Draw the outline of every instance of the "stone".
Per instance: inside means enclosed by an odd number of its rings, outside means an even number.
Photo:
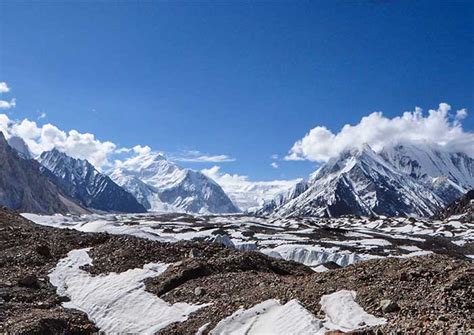
[[[39,288],[39,283],[36,276],[34,275],[29,275],[25,277],[24,277],[19,280],[18,281],[18,285],[20,286],[32,288]]]
[[[36,252],[42,256],[47,257],[47,258],[51,257],[51,253],[49,247],[46,245],[40,245],[35,248]]]
[[[192,248],[189,253],[189,258],[195,258],[202,257],[202,252],[196,249]]]
[[[194,291],[194,294],[197,296],[201,296],[205,294],[205,292],[204,288],[200,287],[196,287]]]
[[[389,313],[398,311],[400,308],[397,303],[391,300],[387,299],[386,300],[382,300],[380,303],[380,307],[383,313]]]

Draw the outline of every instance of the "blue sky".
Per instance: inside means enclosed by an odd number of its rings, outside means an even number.
[[[211,155],[228,155],[236,160],[219,164],[223,171],[248,176],[255,180],[304,177],[316,167],[316,162],[282,160],[292,146],[312,128],[322,124],[336,134],[344,124],[357,124],[362,117],[374,111],[381,111],[390,118],[419,106],[426,110],[437,107],[440,102],[450,103],[454,110],[465,108],[471,113],[474,109],[474,22],[474,1],[393,1],[163,2],[108,1],[98,2],[28,2],[7,0],[0,3],[0,81],[7,82],[18,104],[7,112],[11,118],[36,120],[40,112],[48,115],[38,123],[50,122],[62,129],[93,133],[99,139],[112,141],[120,147],[130,147],[139,144],[170,153],[196,150]],[[464,129],[470,133],[474,128],[473,116],[463,119]],[[186,166],[201,169],[217,164],[182,162]],[[280,166],[277,170],[269,165],[274,161]],[[270,158],[274,154],[280,155],[278,161]]]

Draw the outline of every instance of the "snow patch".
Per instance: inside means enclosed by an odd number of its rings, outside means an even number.
[[[355,302],[356,293],[352,291],[342,290],[331,294],[321,297],[322,310],[327,314],[325,320],[320,320],[302,306],[298,300],[294,299],[283,305],[277,300],[273,299],[267,300],[247,309],[239,309],[230,316],[220,321],[209,334],[230,335],[250,335],[255,334],[290,335],[294,334],[302,335],[307,334],[322,335],[331,330],[352,331],[368,326],[382,325],[387,321],[367,313]]]
[[[92,261],[88,254],[88,249],[79,249],[69,252],[67,257],[61,260],[49,275],[50,281],[57,289],[58,295],[70,297],[70,301],[62,304],[66,308],[78,309],[85,312],[94,323],[105,333],[133,333],[152,334],[172,323],[185,321],[190,314],[207,305],[193,305],[185,303],[170,304],[145,290],[144,279],[158,276],[164,272],[169,265],[162,263],[153,263],[145,264],[142,269],[133,269],[120,273],[112,273],[105,275],[92,276],[79,267],[86,265],[91,265]]]

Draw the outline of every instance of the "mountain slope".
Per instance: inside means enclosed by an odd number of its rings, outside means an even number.
[[[202,173],[182,168],[168,161],[163,155],[156,153],[149,153],[128,160],[119,167],[110,172],[110,176],[116,183],[125,188],[134,195],[143,206],[153,211],[181,211],[197,213],[234,213],[239,211],[219,185]]]
[[[88,211],[78,204],[71,198],[64,194],[57,185],[40,171],[41,166],[37,161],[30,159],[23,159],[17,151],[9,146],[3,134],[0,131],[0,204],[15,210],[22,212],[26,212],[46,214],[74,212],[72,213],[85,213]]]
[[[29,149],[27,145],[24,140],[20,137],[16,136],[13,136],[8,139],[8,143],[12,148],[16,150],[20,157],[24,159],[31,159],[33,158]]]
[[[474,189],[469,191],[464,195],[460,198],[451,203],[443,209],[438,213],[437,212],[436,218],[441,219],[447,219],[451,217],[455,216],[457,220],[460,220],[466,222],[473,222],[474,218]]]
[[[397,169],[413,178],[432,190],[436,194],[446,203],[452,202],[474,187],[474,160],[465,154],[458,152],[447,152],[432,145],[426,144],[413,145],[407,144],[399,144],[384,148],[380,155]]]
[[[345,214],[368,215],[376,214],[392,216],[410,215],[423,216],[433,215],[444,202],[429,189],[420,183],[396,169],[368,146],[359,149],[347,150],[337,157],[330,160],[312,175],[305,190],[301,193],[289,198],[274,210],[273,214],[279,216],[317,216],[321,217],[347,215]]]
[[[146,210],[132,195],[114,182],[107,176],[96,170],[95,167],[86,160],[75,159],[55,149],[42,153],[39,159],[40,163],[56,177],[58,186],[62,189],[64,193],[75,199],[86,207],[106,211],[112,211],[134,213],[146,212]]]

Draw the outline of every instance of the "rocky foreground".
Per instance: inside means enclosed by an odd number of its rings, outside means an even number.
[[[172,263],[161,276],[146,279],[146,289],[167,302],[213,303],[195,312],[184,322],[171,324],[160,332],[164,334],[194,334],[204,324],[209,323],[207,330],[211,330],[219,321],[235,312],[239,307],[249,308],[265,300],[275,298],[283,302],[298,298],[304,307],[317,316],[321,316],[320,296],[344,289],[357,291],[357,301],[367,312],[387,319],[387,324],[373,328],[365,328],[359,333],[402,333],[422,331],[426,333],[470,333],[474,332],[473,309],[473,286],[474,270],[470,261],[452,256],[435,254],[421,257],[377,259],[322,273],[316,273],[306,266],[292,262],[274,259],[253,251],[244,252],[209,243],[195,242],[162,243],[130,236],[120,236],[101,233],[83,233],[73,230],[38,226],[7,209],[0,209],[0,333],[30,334],[49,333],[95,333],[99,331],[83,312],[63,308],[62,303],[68,299],[57,295],[55,287],[50,284],[48,274],[70,250],[89,247],[93,265],[85,269],[93,275],[124,271],[140,267],[151,262]]]

